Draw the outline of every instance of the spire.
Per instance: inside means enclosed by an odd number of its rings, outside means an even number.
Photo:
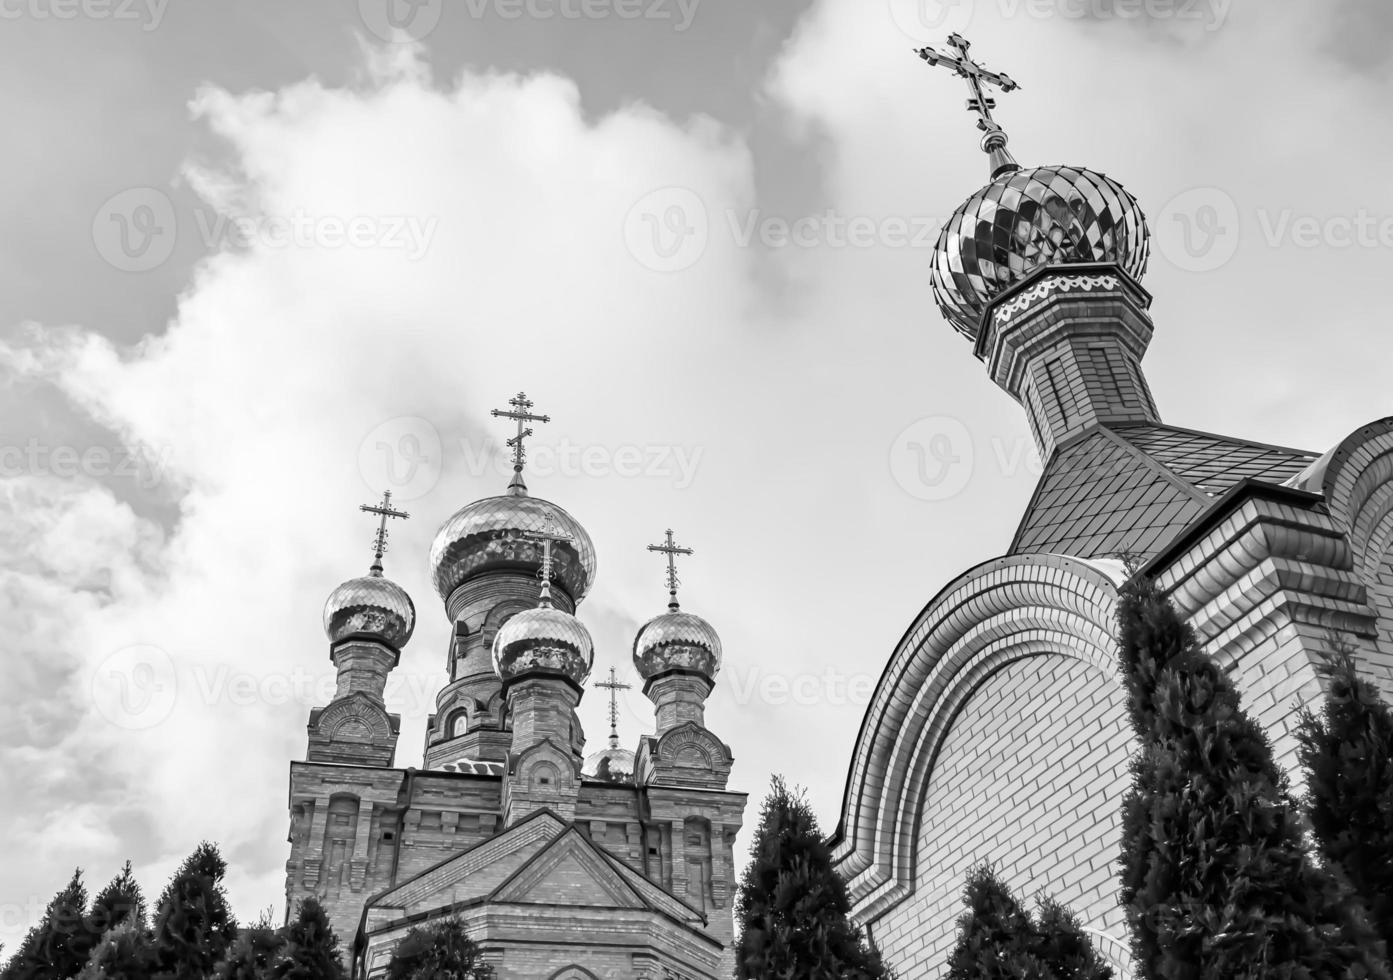
[[[524,392],[520,392],[509,401],[510,410],[491,410],[492,417],[508,418],[515,421],[517,426],[516,436],[508,439],[506,445],[513,450],[513,465],[514,475],[508,487],[508,494],[516,496],[527,496],[527,489],[522,476],[525,460],[525,451],[524,440],[533,435],[533,430],[525,424],[531,422],[550,422],[549,415],[533,415],[530,411],[534,403],[528,399]]]
[[[1021,168],[1006,148],[1008,140],[1006,133],[994,119],[991,110],[995,108],[995,99],[985,93],[984,83],[998,86],[1003,93],[1018,89],[1017,83],[1004,73],[989,72],[969,56],[970,41],[955,33],[949,36],[948,45],[956,51],[956,56],[941,53],[928,46],[917,50],[917,54],[931,65],[941,65],[951,69],[967,81],[970,93],[966,108],[977,115],[977,126],[983,133],[981,147],[989,156],[992,179]]]
[[[387,489],[380,504],[372,505],[360,505],[360,511],[374,514],[380,517],[379,527],[374,538],[374,560],[369,572],[372,576],[379,577],[383,574],[382,559],[388,546],[388,537],[387,522],[389,518],[408,519],[410,514],[390,507],[391,491]]]
[[[614,749],[620,749],[620,742],[617,731],[618,712],[617,699],[619,691],[631,689],[630,685],[618,681],[616,667],[610,666],[608,680],[595,683],[595,687],[609,691],[610,699],[609,713],[611,725],[611,730],[609,738],[609,748]]]
[[[676,612],[679,608],[677,593],[680,582],[676,570],[676,559],[678,555],[688,556],[694,553],[692,549],[680,546],[675,543],[673,529],[667,529],[664,543],[659,545],[648,545],[647,550],[666,555],[667,564],[666,581],[670,595],[669,610]]]
[[[540,542],[543,548],[543,556],[538,575],[541,582],[539,600],[539,606],[543,608],[552,608],[551,581],[553,570],[552,548],[554,544],[573,540],[558,530],[554,518],[548,517],[545,531],[523,531],[519,536],[525,539]]]

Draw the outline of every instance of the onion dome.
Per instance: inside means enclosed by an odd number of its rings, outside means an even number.
[[[543,544],[527,535],[550,533],[566,538],[552,547],[553,581],[577,603],[586,595],[594,579],[597,561],[593,543],[584,528],[560,506],[525,494],[525,489],[476,501],[460,509],[442,525],[433,542],[430,555],[432,575],[438,593],[445,601],[461,584],[478,575],[495,571],[513,570],[536,575],[543,562]]]
[[[1142,279],[1149,256],[1149,232],[1138,202],[1117,182],[1100,173],[1072,166],[1049,166],[1021,169],[1007,166],[959,207],[943,228],[933,253],[932,290],[942,315],[960,332],[975,340],[983,312],[991,301],[1044,265],[1116,263],[1135,280]]]
[[[324,611],[324,629],[332,644],[356,635],[379,640],[396,649],[400,649],[408,642],[414,629],[415,617],[414,605],[408,594],[397,584],[382,576],[380,567],[375,566],[369,575],[348,581],[337,587],[328,598]]]
[[[641,676],[647,681],[670,671],[679,670],[698,673],[714,681],[722,661],[721,641],[714,628],[705,620],[693,614],[672,609],[648,621],[635,638],[633,660]]]
[[[585,758],[582,769],[582,776],[589,778],[612,782],[632,782],[635,768],[636,757],[634,752],[611,745],[605,749],[592,753]]]
[[[493,661],[495,672],[505,682],[527,675],[542,674],[562,677],[580,686],[589,675],[593,662],[593,642],[587,629],[573,615],[553,607],[545,597],[541,606],[517,613],[504,622],[495,636],[493,647]]]

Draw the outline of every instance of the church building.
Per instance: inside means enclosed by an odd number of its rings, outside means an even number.
[[[1044,892],[1073,908],[1122,977],[1127,977],[1127,933],[1117,897],[1121,806],[1134,747],[1116,662],[1115,619],[1119,586],[1133,567],[1158,583],[1237,682],[1247,710],[1267,729],[1280,764],[1296,768],[1295,714],[1321,696],[1315,667],[1334,644],[1352,644],[1370,678],[1393,696],[1393,419],[1370,422],[1324,452],[1278,446],[1165,424],[1141,364],[1152,336],[1151,297],[1141,285],[1150,250],[1147,225],[1137,202],[1116,180],[1081,166],[1019,167],[982,86],[1017,87],[1009,77],[982,69],[956,34],[951,55],[924,48],[920,56],[967,78],[991,178],[959,208],[941,232],[933,258],[932,285],[942,316],[969,341],[991,380],[1023,407],[1046,467],[1007,552],[965,571],[928,601],[895,648],[866,713],[853,754],[833,850],[838,869],[850,885],[856,918],[900,977],[940,977],[952,949],[967,873],[988,861],[1027,900]]]
[[[382,573],[387,520],[408,516],[390,504],[362,508],[380,517],[375,561],[367,575],[344,583],[330,594],[323,617],[338,686],[332,702],[310,712],[306,758],[290,764],[290,852],[286,881],[287,910],[305,897],[318,896],[350,950],[354,977],[382,976],[396,945],[412,927],[457,915],[501,980],[713,980],[733,972],[734,848],[747,797],[728,788],[732,750],[705,726],[704,709],[722,660],[721,641],[709,622],[678,607],[675,557],[692,553],[668,535],[650,549],[668,558],[669,607],[639,629],[632,658],[656,713],[656,735],[642,737],[634,753],[622,749],[612,727],[609,747],[589,755],[576,711],[595,657],[590,634],[574,613],[594,583],[597,553],[585,528],[560,506],[530,495],[522,479],[527,422],[546,421],[520,393],[499,416],[515,420],[514,477],[505,494],[468,503],[442,524],[430,552],[430,571],[453,631],[447,655],[448,681],[437,695],[420,767],[394,768],[401,718],[387,711],[383,690],[416,624],[413,600]]]

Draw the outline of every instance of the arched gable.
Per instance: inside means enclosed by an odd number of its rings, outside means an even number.
[[[1301,488],[1321,492],[1331,512],[1348,530],[1356,567],[1368,581],[1384,562],[1393,542],[1393,418],[1385,418],[1355,430],[1302,476]]]
[[[869,919],[901,901],[912,890],[919,810],[943,740],[962,705],[989,675],[1012,662],[1033,655],[1066,655],[1115,675],[1114,624],[1118,586],[1126,574],[1120,562],[1049,555],[1018,555],[983,563],[952,583],[930,602],[898,645],[878,685],[859,734],[844,799],[835,857],[861,916]]]

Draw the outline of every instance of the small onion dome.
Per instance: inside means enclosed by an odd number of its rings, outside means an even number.
[[[992,300],[1042,266],[1060,264],[1116,263],[1138,282],[1146,270],[1149,253],[1149,231],[1138,203],[1119,183],[1098,172],[1070,166],[1048,166],[1002,172],[960,206],[942,230],[933,254],[932,287],[940,312],[958,331],[975,340],[982,314]]]
[[[641,628],[635,640],[633,660],[645,682],[671,670],[682,670],[700,673],[713,681],[719,670],[722,658],[721,642],[715,630],[706,620],[690,613],[672,610],[652,619]]]
[[[478,500],[460,509],[442,525],[435,538],[430,553],[430,565],[436,589],[442,599],[448,600],[453,591],[466,581],[485,572],[514,569],[536,576],[543,561],[542,542],[522,537],[523,532],[558,534],[570,539],[552,544],[553,579],[577,604],[588,591],[594,579],[597,561],[593,543],[584,528],[560,506],[538,498],[512,494]]]
[[[613,782],[632,782],[635,768],[635,755],[632,751],[615,747],[609,747],[586,756],[581,772],[584,777]]]
[[[414,605],[408,594],[398,585],[374,570],[370,575],[348,581],[335,588],[326,602],[324,613],[324,629],[332,644],[356,635],[376,638],[396,649],[403,648],[414,631],[415,615]]]
[[[564,677],[580,686],[589,675],[593,662],[593,642],[586,628],[571,614],[547,604],[512,615],[498,630],[493,643],[493,663],[496,674],[505,682],[528,674],[546,674]]]

